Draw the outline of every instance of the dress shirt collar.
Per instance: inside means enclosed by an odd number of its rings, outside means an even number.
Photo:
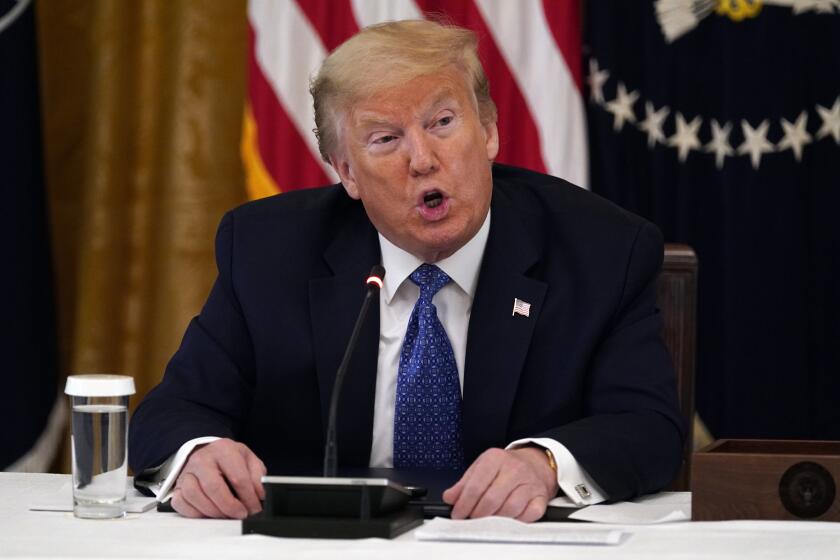
[[[434,264],[442,270],[472,299],[475,293],[478,279],[479,270],[488,238],[490,223],[490,210],[477,233],[462,247],[452,255]],[[386,271],[383,289],[386,304],[389,304],[399,288],[412,272],[424,262],[420,259],[398,247],[389,241],[380,233],[379,238],[382,257],[382,264]]]

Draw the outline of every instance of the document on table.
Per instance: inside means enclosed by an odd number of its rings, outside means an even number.
[[[654,524],[681,521],[689,521],[691,517],[691,492],[663,492],[656,494],[643,496],[631,502],[619,502],[611,504],[599,504],[582,508],[569,515],[568,519],[601,523],[628,525]]]
[[[619,530],[591,530],[575,524],[546,522],[528,524],[510,518],[494,517],[476,519],[460,520],[437,518],[427,522],[415,531],[415,536],[418,540],[443,541],[552,544],[599,545],[620,545],[624,533]]]
[[[629,537],[630,533],[619,530],[608,529],[598,530],[592,526],[570,523],[544,522],[529,524],[506,518],[492,517],[472,520],[455,520],[436,518],[415,531],[417,540],[567,544],[617,545],[622,542],[625,535]],[[691,494],[687,492],[664,492],[657,494],[644,496],[632,502],[621,502],[610,504],[601,504],[580,508],[569,515],[567,519],[621,525],[634,525],[689,521],[691,516]],[[561,497],[550,502],[550,507],[569,508],[577,507],[569,500]]]
[[[50,511],[69,512],[73,511],[72,482],[67,482],[54,494],[48,496],[40,497],[38,501],[29,504],[29,509],[35,511]],[[151,510],[156,506],[157,502],[155,498],[144,496],[131,485],[127,481],[126,511],[129,513],[142,513]]]

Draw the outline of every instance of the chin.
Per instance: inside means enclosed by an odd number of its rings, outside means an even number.
[[[437,238],[433,240],[427,240],[421,244],[422,250],[421,255],[427,257],[434,256],[433,260],[425,259],[429,262],[436,262],[449,256],[458,250],[464,243],[458,244],[455,240],[449,239],[443,239]]]

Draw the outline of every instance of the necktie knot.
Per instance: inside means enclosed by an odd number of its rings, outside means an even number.
[[[421,298],[426,299],[430,299],[444,286],[452,280],[448,275],[435,265],[424,263],[411,273],[410,278],[421,290]]]

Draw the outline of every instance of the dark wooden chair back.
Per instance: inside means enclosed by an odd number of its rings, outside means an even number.
[[[662,270],[658,284],[658,303],[663,319],[663,339],[672,356],[677,374],[678,392],[681,409],[687,422],[688,435],[683,454],[683,466],[679,474],[668,489],[678,491],[689,491],[691,462],[693,449],[694,397],[694,384],[696,349],[696,311],[698,262],[695,253],[689,246],[678,244],[666,244]]]

